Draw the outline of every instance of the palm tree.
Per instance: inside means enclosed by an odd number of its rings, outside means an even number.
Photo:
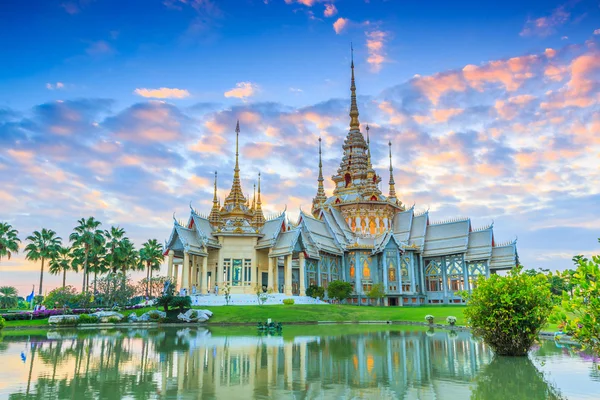
[[[11,225],[3,221],[0,225],[0,260],[5,257],[10,260],[11,256],[18,253],[19,246],[20,240],[17,236],[19,231],[13,229]]]
[[[0,308],[4,309],[13,308],[17,307],[18,305],[17,288],[10,286],[4,286],[0,288]]]
[[[50,229],[43,228],[41,232],[35,230],[32,235],[29,236],[25,239],[30,242],[25,248],[26,256],[26,260],[36,261],[41,260],[41,266],[39,290],[39,295],[42,295],[43,277],[45,260],[55,258],[59,247],[62,243],[62,239],[56,235],[56,232]]]
[[[94,219],[94,217],[90,217],[87,219],[83,218],[77,221],[79,225],[74,228],[74,232],[69,237],[70,241],[74,243],[74,247],[84,248],[83,273],[83,277],[82,292],[87,292],[87,287],[89,283],[87,278],[88,274],[88,258],[91,247],[103,241],[103,232],[98,228],[101,224],[100,222]]]
[[[125,230],[119,227],[112,226],[110,230],[105,230],[104,234],[106,238],[107,261],[113,273],[117,273],[116,272],[118,266],[119,258],[119,253],[118,251],[125,234]]]
[[[146,287],[146,296],[151,296],[150,286],[150,282],[152,275],[152,270],[160,270],[160,265],[164,259],[163,252],[163,246],[155,239],[150,239],[142,245],[142,247],[140,250],[140,262],[145,264],[147,270]]]
[[[119,256],[123,275],[125,276],[128,270],[137,270],[139,266],[139,252],[135,248],[134,244],[128,238],[124,238],[124,239],[121,243],[119,250]]]
[[[63,274],[63,279],[62,286],[64,289],[66,282],[66,271],[72,269],[72,261],[73,259],[70,248],[61,246],[57,251],[56,256],[50,261],[49,268],[49,272],[54,275]]]

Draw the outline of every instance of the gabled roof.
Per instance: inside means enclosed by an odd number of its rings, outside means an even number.
[[[189,229],[182,226],[179,223],[175,222],[170,238],[166,244],[168,249],[179,251],[191,252],[200,255],[206,255],[206,253],[203,249],[204,243],[202,239],[194,229]]]
[[[400,242],[407,243],[408,245],[412,225],[414,216],[414,209],[413,207],[403,212],[396,213],[392,223],[394,235],[397,241]]]
[[[432,224],[428,226],[426,231],[423,255],[425,257],[463,253],[467,251],[470,227],[470,219],[455,221],[437,224]]]
[[[303,245],[304,243],[305,250],[309,258],[318,260],[319,259],[320,259],[319,251],[316,245],[313,241],[308,232],[301,228],[297,228],[301,233],[301,237]]]
[[[510,269],[514,267],[518,264],[518,256],[516,246],[516,241],[506,244],[493,247],[491,254],[490,270],[505,270]]]
[[[291,254],[293,251],[299,238],[301,233],[299,229],[288,231],[282,233],[278,235],[276,242],[268,256],[270,257],[276,257]]]
[[[338,246],[342,248],[347,244],[347,239],[342,229],[337,221],[336,221],[334,216],[330,212],[326,211],[322,211],[321,215],[324,221],[332,232],[333,232],[333,236],[336,241]]]
[[[274,246],[281,229],[284,224],[286,219],[286,215],[284,210],[278,217],[273,219],[266,221],[262,228],[260,233],[264,235],[263,237],[258,240],[256,247],[258,249],[265,248],[269,248]]]
[[[401,243],[396,239],[395,235],[389,232],[385,232],[385,233],[376,237],[375,236],[373,253],[377,253],[382,251],[386,248],[390,241],[392,241],[399,247],[397,248],[401,248]]]
[[[346,241],[351,239],[354,235],[354,234],[344,218],[337,208],[330,207],[329,211],[338,225],[342,231],[346,239]]]
[[[197,232],[199,236],[203,238],[208,244],[214,247],[220,247],[219,243],[217,238],[212,235],[213,230],[209,220],[199,215],[194,211],[192,209],[190,217],[190,221],[188,222],[188,226],[193,221],[194,228]]]
[[[413,219],[411,224],[409,240],[409,246],[418,248],[422,250],[424,246],[425,238],[428,222],[428,211],[427,211],[419,215],[413,215]]]
[[[492,256],[493,232],[492,225],[488,227],[477,231],[473,231],[469,233],[468,246],[467,252],[465,258],[466,261],[487,260]]]
[[[318,220],[301,211],[299,222],[299,227],[306,230],[310,238],[320,251],[324,251],[333,254],[342,255],[343,251],[336,242],[332,234],[324,221]]]

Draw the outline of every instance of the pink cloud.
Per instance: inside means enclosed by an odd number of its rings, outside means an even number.
[[[174,88],[170,88],[163,87],[156,89],[138,88],[134,90],[134,93],[140,96],[147,98],[157,98],[161,99],[172,98],[178,99],[185,98],[190,96],[189,90]]]
[[[569,21],[570,13],[565,10],[564,6],[560,6],[554,10],[549,16],[541,17],[534,19],[528,19],[524,27],[520,33],[521,36],[539,36],[543,37],[548,36],[556,32],[557,28]]]
[[[365,32],[367,39],[366,43],[368,52],[368,56],[367,61],[371,66],[372,72],[378,72],[381,68],[382,63],[386,62],[386,56],[383,49],[385,39],[389,35],[385,32],[377,30],[376,31]]]
[[[454,108],[450,109],[437,109],[432,111],[433,118],[438,122],[445,122],[449,120],[451,118],[464,112],[464,109]]]
[[[333,27],[336,33],[336,34],[340,34],[348,24],[349,22],[349,20],[345,18],[341,18],[340,16],[333,24]]]
[[[413,83],[434,105],[438,104],[440,98],[448,91],[456,91],[461,92],[465,90],[467,86],[463,78],[461,73],[453,72],[448,73],[439,73],[431,76],[419,77],[414,80]]]
[[[255,95],[258,88],[256,84],[249,82],[238,82],[235,88],[229,90],[224,93],[224,96],[228,98],[238,98],[244,100]]]
[[[335,5],[333,4],[325,4],[324,16],[327,17],[331,17],[337,14],[338,11]]]

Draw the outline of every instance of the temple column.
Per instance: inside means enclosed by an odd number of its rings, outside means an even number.
[[[174,253],[174,249],[173,251],[172,249],[168,251],[168,270],[167,275],[168,279],[172,279],[173,275],[173,265]]]
[[[207,282],[208,284],[208,254],[207,256],[202,258],[202,266],[200,282],[200,294],[206,294],[208,289]]]
[[[178,275],[179,266],[178,264],[174,264],[173,266],[174,276],[174,282],[176,283],[174,287],[174,290],[177,291],[177,284],[179,283],[179,287],[181,283],[181,282],[178,282],[178,277],[179,273]]]
[[[299,255],[299,286],[300,296],[305,296],[305,257],[304,252],[300,252]]]
[[[181,289],[186,288],[189,294],[189,290],[190,260],[189,253],[184,251],[184,256],[182,270],[182,282]]]
[[[363,292],[362,287],[362,265],[360,261],[360,253],[356,253],[353,255],[355,258],[355,276],[356,281],[355,290],[356,294],[360,296]]]
[[[276,292],[276,290],[274,282],[274,271],[275,265],[274,258],[269,257],[268,260],[268,289],[270,289],[274,292]]]
[[[290,254],[285,257],[284,272],[284,285],[285,295],[291,296],[292,294],[292,254]]]
[[[356,223],[356,227],[355,232],[361,230],[361,221],[360,216],[357,215],[355,219]]]
[[[388,299],[387,295],[389,291],[388,278],[388,270],[387,255],[387,251],[383,249],[383,254],[382,258],[383,268],[382,267],[383,273],[383,284],[384,292],[386,295],[386,297],[384,297],[384,305],[388,306]]]

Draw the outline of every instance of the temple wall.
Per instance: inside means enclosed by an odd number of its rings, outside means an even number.
[[[221,246],[219,257],[219,273],[218,282],[223,282],[223,273],[226,259],[237,260],[235,259],[246,260],[251,260],[251,264],[253,268],[252,275],[253,282],[256,282],[256,267],[257,263],[255,247],[257,242],[257,237],[238,237],[221,236],[220,239]],[[231,286],[231,294],[254,294],[254,289],[253,285],[244,285],[242,286]]]

